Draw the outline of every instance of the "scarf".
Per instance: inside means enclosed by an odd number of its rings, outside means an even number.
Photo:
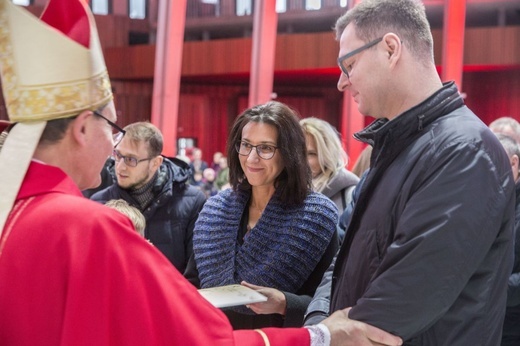
[[[158,176],[158,172],[156,172],[151,180],[143,186],[141,188],[129,190],[129,194],[139,203],[139,210],[144,211],[149,204],[150,204],[154,197],[153,187],[156,180]]]
[[[250,191],[235,191],[228,189],[208,199],[199,215],[194,229],[193,242],[194,253],[202,288],[213,287],[239,283],[243,280],[253,284],[275,288],[284,291],[295,293],[306,281],[325,252],[336,229],[337,217],[337,208],[330,200],[320,193],[310,192],[302,205],[289,207],[282,204],[275,192],[257,223],[247,234],[241,247],[237,241],[241,218],[250,198]]]

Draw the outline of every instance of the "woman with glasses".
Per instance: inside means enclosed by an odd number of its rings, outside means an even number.
[[[284,104],[272,101],[246,110],[237,118],[229,135],[227,146],[227,156],[229,160],[229,175],[231,187],[208,199],[195,225],[193,242],[196,266],[198,270],[201,288],[206,288],[241,283],[259,291],[268,297],[268,302],[230,308],[224,311],[235,329],[302,325],[304,312],[324,272],[330,263],[338,247],[336,231],[337,209],[333,202],[320,193],[312,192],[310,170],[307,162],[305,138],[296,114]]]

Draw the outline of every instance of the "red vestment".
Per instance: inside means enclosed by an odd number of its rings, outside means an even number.
[[[202,298],[193,286],[181,276],[162,254],[135,232],[129,219],[118,212],[83,197],[75,184],[64,172],[55,167],[32,162],[6,224],[0,244],[0,345],[237,345],[265,345],[262,335],[255,331],[233,331],[225,315]],[[272,345],[309,345],[309,332],[304,329],[271,329],[263,329]]]

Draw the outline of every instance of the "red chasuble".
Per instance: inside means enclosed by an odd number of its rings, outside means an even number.
[[[59,168],[32,162],[0,240],[0,345],[196,345],[265,345],[267,337],[271,345],[309,345],[309,335],[306,329],[266,329],[262,331],[233,331],[225,315],[202,298],[193,286],[183,278],[163,255],[135,232],[129,219],[116,211],[84,198],[71,179]]]

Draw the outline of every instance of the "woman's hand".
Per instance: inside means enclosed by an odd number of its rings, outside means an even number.
[[[285,316],[286,308],[286,302],[285,295],[280,291],[276,289],[267,287],[253,285],[246,282],[242,280],[241,285],[248,287],[262,294],[269,299],[265,302],[257,303],[246,305],[250,309],[257,314],[270,314],[277,313]]]

